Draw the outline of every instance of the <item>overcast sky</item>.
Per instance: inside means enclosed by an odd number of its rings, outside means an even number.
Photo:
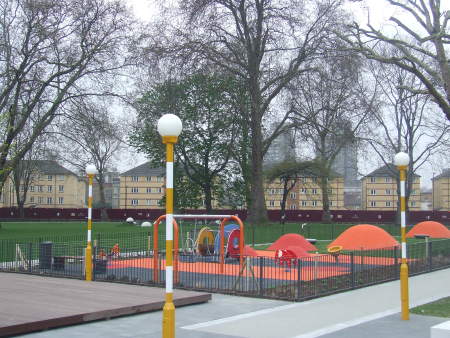
[[[367,22],[367,12],[369,9],[370,15],[370,23],[376,27],[383,26],[386,30],[391,26],[388,22],[389,17],[394,14],[398,14],[398,10],[396,10],[385,2],[380,0],[376,1],[371,0],[351,4],[351,10],[362,24]],[[132,7],[135,14],[138,18],[144,21],[151,21],[154,16],[158,14],[158,8],[156,4],[156,0],[125,0]],[[146,161],[145,156],[131,152],[128,154],[124,154],[124,160],[117,164],[118,170],[122,172],[140,164]],[[441,170],[439,163],[431,164],[423,167],[419,170],[418,174],[422,176],[422,188],[426,187],[430,188],[433,175],[438,175]],[[359,162],[359,171],[363,173],[368,173],[376,168],[381,163],[375,159],[371,164],[366,160]],[[450,7],[450,1],[444,6]],[[405,15],[404,20],[409,19]]]

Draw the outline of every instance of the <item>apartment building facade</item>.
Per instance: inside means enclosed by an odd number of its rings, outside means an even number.
[[[86,183],[84,179],[79,177],[71,171],[65,168],[53,160],[35,160],[30,168],[31,174],[30,179],[27,183],[20,181],[19,196],[26,196],[24,206],[26,208],[34,207],[39,208],[84,208],[86,204],[85,194],[86,190]],[[17,194],[11,174],[6,181],[3,190],[0,202],[2,207],[17,207]]]
[[[450,211],[450,168],[445,170],[441,174],[437,176],[432,179],[433,195],[433,201],[432,205],[434,210],[443,211]]]
[[[119,208],[124,209],[161,209],[159,202],[163,197],[165,193],[165,168],[156,168],[151,165],[149,161],[143,164],[120,174],[119,193]]]
[[[286,210],[323,210],[322,195],[322,190],[320,184],[320,178],[312,173],[305,173],[288,182],[288,187],[295,182],[294,188],[292,188],[288,194],[286,201]],[[344,178],[340,174],[330,180],[328,189],[330,209],[335,210],[340,210],[344,209]],[[265,183],[265,192],[266,206],[268,210],[280,210],[283,196],[284,184],[280,179],[275,181]]]
[[[362,193],[362,210],[384,210],[389,211],[397,210],[398,199],[397,188],[397,180],[398,170],[392,163],[381,167],[375,170],[361,179]],[[415,174],[413,177],[412,189],[409,197],[408,208],[415,211],[421,210],[421,205],[420,176]]]

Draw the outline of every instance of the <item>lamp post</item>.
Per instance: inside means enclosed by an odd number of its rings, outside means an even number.
[[[401,255],[400,278],[401,300],[401,316],[403,320],[409,320],[409,301],[408,278],[408,268],[406,254],[406,205],[405,190],[406,172],[408,167],[409,161],[409,155],[403,152],[400,152],[395,155],[394,159],[394,163],[397,167],[399,171],[400,175],[400,200],[401,222]]]
[[[92,188],[94,175],[98,172],[94,165],[91,164],[86,166],[86,173],[88,176],[88,184],[89,188],[88,193],[88,219],[87,242],[87,246],[85,252],[85,277],[86,281],[92,281],[92,248],[91,241],[92,219],[92,208],[93,192]]]
[[[173,301],[173,172],[174,150],[174,145],[177,141],[182,129],[182,122],[175,114],[165,114],[158,120],[157,127],[158,132],[162,137],[163,144],[166,144],[166,284],[166,294],[165,303],[163,309],[163,338],[175,337],[175,307]]]

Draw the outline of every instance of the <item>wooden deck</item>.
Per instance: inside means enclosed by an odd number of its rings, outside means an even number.
[[[80,280],[47,277],[10,273],[0,273],[0,336],[20,334],[51,328],[138,313],[161,310],[164,304],[165,290],[160,288],[102,282],[88,282]],[[176,307],[180,306],[206,302],[211,299],[212,294],[180,290],[174,290],[174,303]]]

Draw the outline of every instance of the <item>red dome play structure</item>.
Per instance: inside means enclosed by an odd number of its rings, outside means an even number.
[[[427,235],[432,238],[450,238],[450,230],[442,224],[438,222],[434,221],[424,221],[417,224],[407,233],[406,237],[410,238],[414,238],[415,235]]]
[[[270,246],[266,250],[274,251],[282,249],[285,249],[289,247],[299,247],[306,251],[317,251],[317,248],[306,240],[303,236],[293,233],[283,235]]]
[[[342,246],[344,250],[365,250],[378,249],[397,246],[399,245],[398,241],[383,229],[373,225],[367,224],[361,224],[350,227],[346,230],[331,243],[326,247]]]

